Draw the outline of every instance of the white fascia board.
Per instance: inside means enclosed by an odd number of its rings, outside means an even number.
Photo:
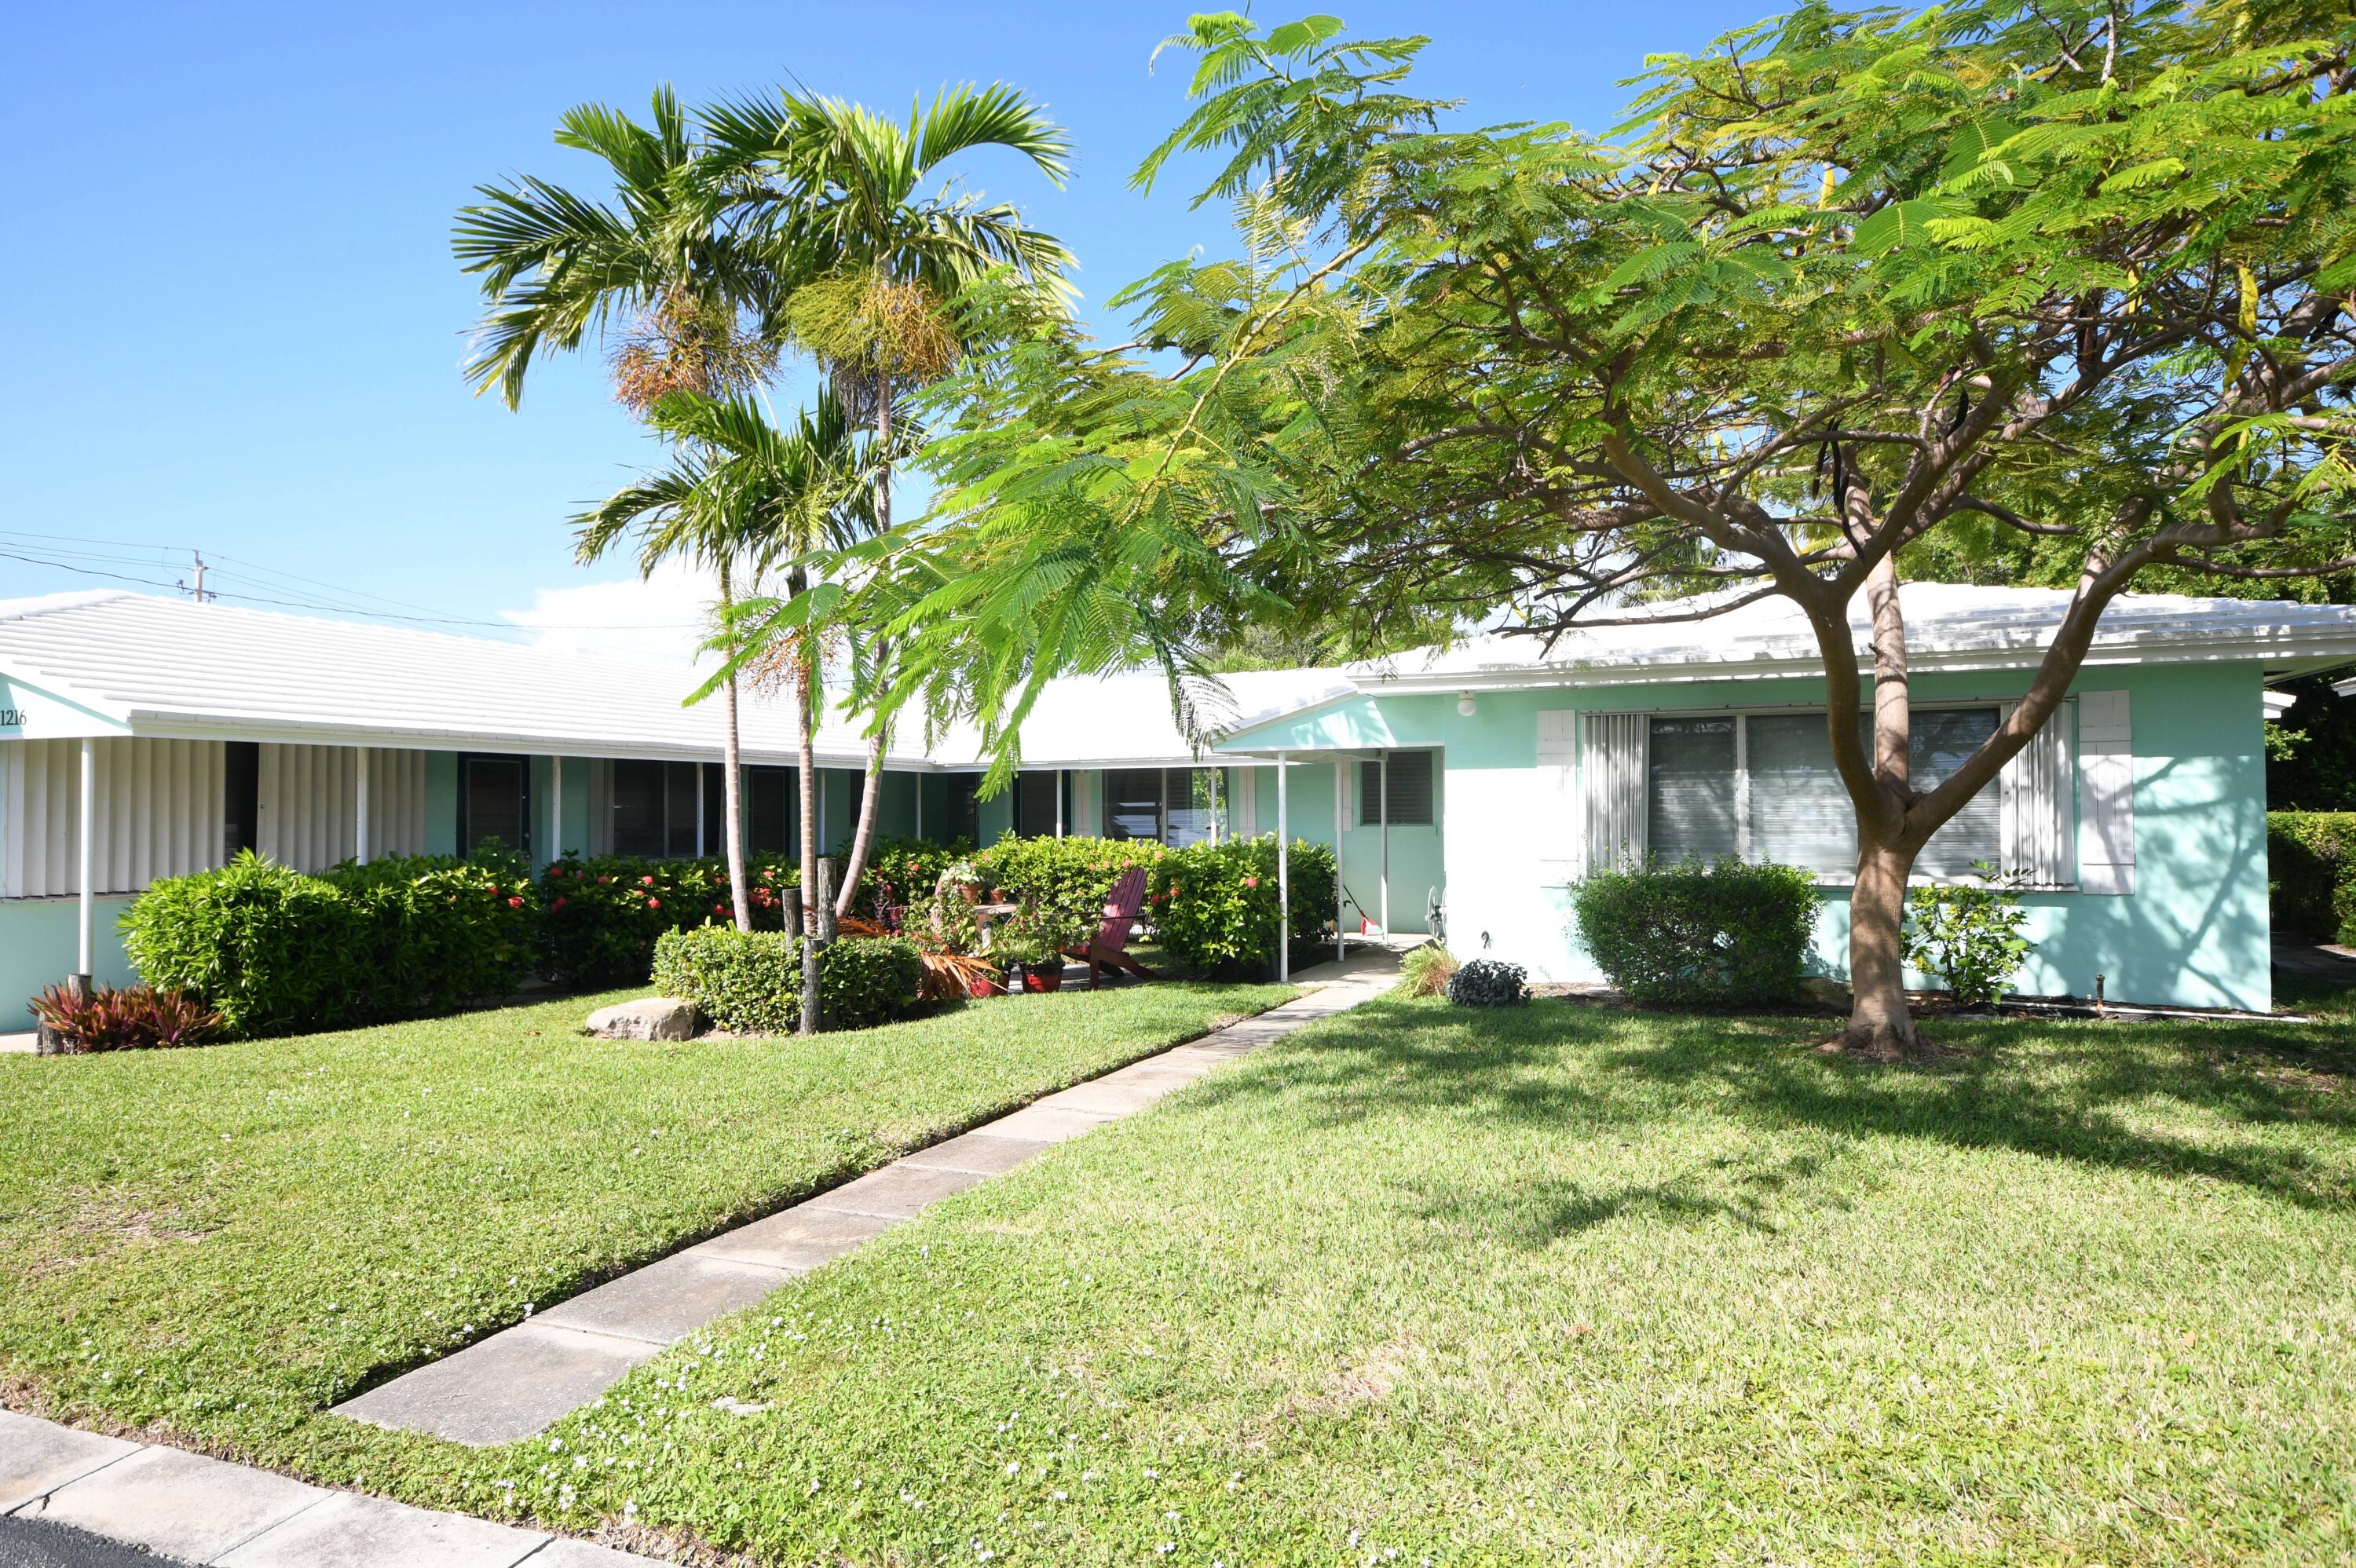
[[[300,721],[178,713],[134,709],[123,729],[139,736],[159,739],[242,741],[291,744],[464,752],[492,752],[593,759],[719,762],[723,747],[716,740],[708,745],[655,744],[616,739],[606,741],[480,731],[353,726],[326,726]],[[798,752],[747,747],[740,749],[740,762],[748,764],[798,766]],[[814,754],[817,766],[865,771],[865,752],[833,752],[821,749]],[[937,772],[929,760],[885,757],[884,772]]]

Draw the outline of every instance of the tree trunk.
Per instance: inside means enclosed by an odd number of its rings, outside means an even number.
[[[732,670],[727,677],[724,695],[725,722],[723,751],[723,827],[726,859],[735,925],[739,931],[751,932],[752,924],[744,847],[738,676]],[[733,607],[732,586],[727,564],[723,560],[719,571],[723,619]]]
[[[888,741],[888,726],[871,741],[860,813],[834,909],[837,919],[850,915],[877,829],[880,803],[883,759]],[[875,490],[875,517],[878,535],[889,532],[892,526],[891,467],[887,457],[893,429],[891,377],[883,376],[875,424],[879,464]],[[879,667],[888,664],[889,644],[879,642],[875,655]]]
[[[1875,565],[1866,582],[1874,662],[1871,749],[1875,782],[1887,805],[1896,805],[1898,835],[1887,835],[1858,812],[1859,858],[1850,906],[1850,958],[1853,1009],[1844,1040],[1848,1049],[1878,1061],[1899,1061],[1920,1047],[1903,988],[1903,925],[1908,879],[1916,854],[1905,836],[1912,797],[1910,782],[1911,698],[1905,634],[1894,560],[1886,555]]]
[[[1853,1002],[1844,1043],[1848,1050],[1879,1061],[1896,1061],[1916,1051],[1920,1046],[1904,992],[1902,927],[1908,878],[1914,857],[1912,851],[1875,843],[1862,847],[1850,902],[1849,961]]]
[[[870,741],[867,769],[857,827],[843,871],[841,889],[834,907],[837,919],[850,916],[877,829],[883,773],[883,759],[888,741],[889,727]]]
[[[818,1006],[812,939],[816,932],[814,880],[818,859],[816,818],[815,702],[817,683],[807,626],[796,656],[799,666],[795,674],[798,755],[799,823],[799,859],[798,868],[801,887],[804,988],[800,1033],[817,1033]],[[804,575],[796,571],[788,586],[797,596],[808,589]]]

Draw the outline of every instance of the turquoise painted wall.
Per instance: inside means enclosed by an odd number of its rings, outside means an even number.
[[[31,1029],[36,1026],[27,1008],[30,998],[45,987],[66,980],[78,964],[78,898],[0,899],[0,1034]],[[125,894],[93,899],[93,960],[95,979],[114,987],[132,983],[136,977],[123,949],[116,923],[132,900]]]
[[[2083,673],[2078,690],[2127,690],[2134,737],[2137,891],[2127,896],[2040,893],[2027,898],[2037,948],[2019,983],[2029,993],[2087,995],[2098,972],[2115,1000],[2265,1010],[2271,1004],[2265,830],[2261,667],[2252,665],[2103,667]],[[1569,928],[1567,893],[1541,885],[1537,762],[1537,713],[1558,709],[1675,709],[1803,706],[1823,700],[1820,680],[1482,692],[1473,716],[1459,716],[1452,694],[1351,699],[1248,732],[1252,746],[1440,746],[1444,752],[1441,851],[1447,873],[1451,945],[1461,958],[1488,954],[1527,965],[1537,977],[1575,981],[1598,977]],[[1920,702],[2016,698],[2027,685],[2025,672],[1917,676],[1913,688]],[[1816,930],[1815,965],[1829,975],[1846,974],[1847,893],[1827,888]],[[1395,837],[1394,915],[1401,915]]]
[[[457,851],[457,754],[450,752],[429,752],[426,760],[426,854],[455,855]]]

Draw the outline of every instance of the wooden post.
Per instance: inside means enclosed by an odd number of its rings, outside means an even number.
[[[834,939],[834,871],[830,859],[821,856],[815,860],[805,906],[809,914],[802,949],[803,985],[800,1033],[813,1036],[823,1028],[823,1012],[820,998],[820,980],[823,949]]]

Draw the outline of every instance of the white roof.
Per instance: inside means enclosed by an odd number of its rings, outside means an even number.
[[[122,592],[100,591],[0,602],[0,671],[145,735],[463,749],[512,749],[551,754],[693,759],[719,755],[725,713],[720,699],[682,706],[702,678],[687,667],[602,661],[476,637],[322,619]],[[740,720],[746,760],[788,763],[798,754],[790,699],[746,691]],[[864,765],[865,742],[855,727],[836,720],[820,726],[818,752],[829,765]],[[923,767],[923,756],[897,749],[893,762]]]
[[[1539,637],[1500,634],[1350,667],[1351,677],[1368,691],[1434,691],[1553,685],[1708,680],[1806,675],[1821,668],[1816,641],[1795,603],[1777,596],[1704,619],[1689,619],[1693,600],[1651,606],[1648,621],[1568,631],[1548,648]],[[2125,594],[2112,603],[2100,622],[2086,664],[2255,661],[2271,672],[2297,672],[2356,660],[2356,607],[2160,594]],[[1978,670],[2033,667],[2049,646],[2072,596],[2068,591],[1912,582],[1901,585],[1910,664],[1916,669]],[[1868,612],[1861,595],[1851,606],[1851,624],[1860,655],[1868,653]]]
[[[103,728],[150,735],[707,760],[719,756],[724,709],[719,699],[682,706],[701,678],[686,667],[584,658],[476,637],[322,619],[103,590],[0,602],[0,674],[89,710]],[[1495,635],[1348,668],[1238,673],[1197,694],[1210,727],[1226,736],[1356,693],[1801,676],[1817,669],[1815,644],[1790,603],[1777,598],[1702,621],[1669,620],[1570,632],[1547,651],[1537,638]],[[2356,661],[2356,607],[2129,594],[2107,612],[2088,663],[2256,660],[2273,673],[2319,669]],[[1023,726],[1023,764],[1035,768],[1184,765],[1198,756],[1174,721],[1164,679],[1152,673],[1052,682]],[[1904,585],[1910,657],[1917,668],[1986,669],[2031,665],[2049,643],[2070,596],[2058,591]],[[748,690],[741,716],[744,757],[755,763],[789,764],[797,755],[789,700]],[[960,725],[926,751],[917,724],[904,722],[886,763],[894,769],[964,769],[980,765],[978,735]],[[858,727],[835,713],[821,726],[817,752],[825,766],[863,766],[866,747]]]

